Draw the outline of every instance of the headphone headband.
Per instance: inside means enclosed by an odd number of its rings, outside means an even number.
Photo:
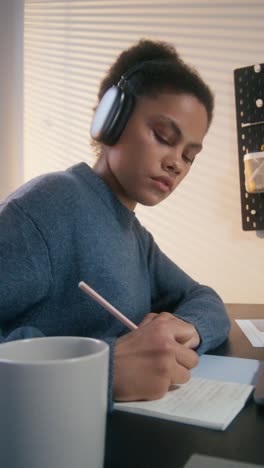
[[[143,68],[146,62],[142,62],[140,63],[135,65],[126,71],[121,77],[117,85],[117,86],[122,87],[124,83],[128,81],[130,77],[142,68]]]
[[[167,60],[165,59],[161,60],[163,59],[156,59],[151,60],[147,60],[134,65],[125,72],[121,77],[117,85],[118,87],[122,87],[124,83],[128,81],[130,77],[138,71],[143,68],[145,68],[145,66],[149,64],[160,65],[167,62]]]

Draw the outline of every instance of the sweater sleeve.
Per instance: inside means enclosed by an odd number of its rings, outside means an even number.
[[[0,328],[5,328],[5,325],[10,326],[12,322],[40,301],[47,295],[51,282],[51,268],[48,249],[41,233],[32,219],[23,212],[15,202],[11,202],[0,209],[0,269],[1,273],[0,290]]]
[[[155,243],[151,235],[149,234],[149,254],[148,261],[151,281],[152,309],[153,312],[169,311],[179,318],[193,324],[197,330],[200,336],[200,344],[196,351],[201,354],[220,345],[228,336],[230,329],[230,322],[222,300],[212,288],[200,284],[192,279],[163,253]]]

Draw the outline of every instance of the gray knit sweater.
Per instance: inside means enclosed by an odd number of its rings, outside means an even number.
[[[1,341],[33,336],[70,335],[95,337],[107,341],[110,346],[109,387],[109,408],[112,403],[113,359],[113,349],[116,337],[128,332],[124,326],[78,288],[79,281],[84,280],[135,323],[139,323],[148,312],[170,311],[178,317],[190,322],[197,328],[201,338],[201,343],[198,350],[199,354],[217,346],[225,340],[229,331],[229,322],[222,301],[213,290],[194,281],[160,251],[149,232],[141,225],[134,213],[123,206],[105,183],[84,162],[62,172],[58,172],[39,177],[25,184],[0,205],[0,327],[2,332]]]

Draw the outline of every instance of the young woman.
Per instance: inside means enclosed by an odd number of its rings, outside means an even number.
[[[118,57],[100,86],[97,107],[91,128],[97,158],[93,169],[83,162],[63,171],[41,176],[25,184],[2,203],[0,214],[0,268],[2,272],[0,286],[0,325],[3,341],[34,336],[73,335],[96,337],[106,341],[110,347],[109,378],[109,409],[113,399],[124,400],[161,398],[172,383],[183,383],[189,379],[191,369],[198,363],[198,355],[221,344],[228,337],[229,321],[222,301],[212,289],[193,280],[161,252],[150,233],[139,223],[134,211],[137,203],[154,206],[169,196],[188,173],[195,158],[202,148],[203,141],[212,120],[213,98],[209,89],[197,73],[186,65],[179,57],[173,46],[167,43],[141,40]],[[79,289],[78,284],[82,279],[139,326],[132,332]]]

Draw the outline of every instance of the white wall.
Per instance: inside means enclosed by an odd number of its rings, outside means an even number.
[[[0,200],[8,193],[18,186],[23,180],[23,72],[23,22],[24,4],[23,0],[0,0]]]
[[[92,153],[88,145],[89,124],[95,99],[95,91],[105,71],[120,51],[142,37],[167,40],[174,43],[186,61],[195,65],[216,93],[215,119],[205,142],[205,147],[187,178],[172,197],[153,209],[139,207],[137,211],[141,220],[153,233],[158,243],[168,255],[194,278],[215,288],[226,302],[245,303],[264,303],[263,271],[264,265],[264,239],[255,232],[243,232],[241,223],[233,69],[264,62],[264,0],[217,0],[179,0],[142,0],[52,1],[25,0],[26,5],[25,80],[25,180],[39,173],[63,168],[80,160],[93,161]]]

